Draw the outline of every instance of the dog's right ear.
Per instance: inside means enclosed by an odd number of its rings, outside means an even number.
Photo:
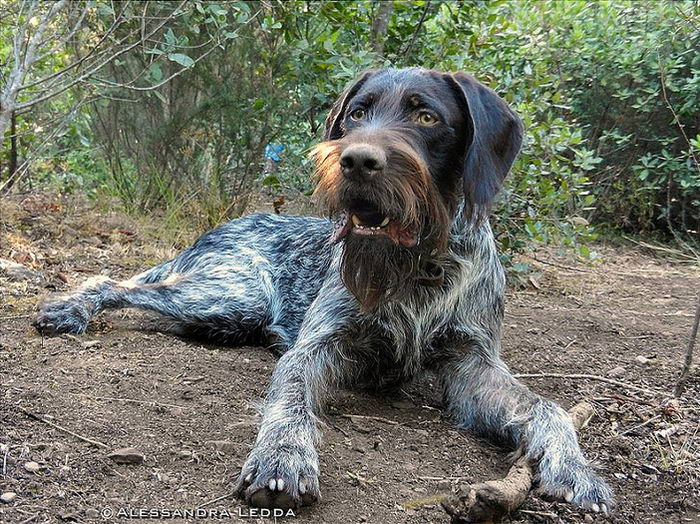
[[[342,119],[348,104],[367,80],[377,72],[377,70],[368,70],[361,74],[338,98],[331,109],[325,121],[325,126],[324,141],[339,139],[343,137],[342,123]]]

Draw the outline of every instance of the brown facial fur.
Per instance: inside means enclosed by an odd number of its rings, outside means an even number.
[[[351,234],[345,239],[342,269],[343,280],[347,287],[367,310],[385,301],[396,297],[401,289],[410,288],[419,268],[418,255],[439,252],[446,249],[451,217],[450,210],[438,190],[425,162],[416,152],[417,148],[412,145],[410,130],[398,130],[383,129],[379,132],[356,132],[343,138],[319,143],[310,154],[316,159],[318,181],[315,194],[321,205],[331,217],[348,210],[354,200],[361,199],[371,202],[387,216],[418,232],[420,242],[412,249],[395,244],[387,238],[364,238]],[[383,150],[387,158],[387,168],[363,183],[352,182],[342,175],[339,160],[345,148],[357,143],[369,143]]]

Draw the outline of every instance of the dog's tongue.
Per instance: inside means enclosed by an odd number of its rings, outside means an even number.
[[[331,236],[331,242],[336,243],[346,237],[349,232],[352,228],[352,225],[348,215],[344,213],[340,216],[339,220],[335,224],[334,229]]]

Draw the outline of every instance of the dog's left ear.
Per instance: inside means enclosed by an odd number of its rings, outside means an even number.
[[[378,71],[375,70],[368,70],[361,74],[338,98],[331,109],[325,121],[325,126],[324,141],[342,138],[343,134],[341,123],[344,114],[348,104],[357,93],[364,83],[373,75]]]
[[[445,74],[447,82],[455,92],[457,98],[465,113],[468,125],[465,148],[463,183],[466,204],[465,211],[468,217],[478,223],[487,218],[493,202],[521,147],[523,136],[523,126],[519,117],[496,93],[465,73]]]

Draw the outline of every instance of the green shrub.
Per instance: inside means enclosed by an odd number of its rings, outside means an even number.
[[[112,97],[85,108],[81,114],[89,124],[87,142],[74,137],[71,148],[55,148],[57,157],[68,158],[70,185],[91,184],[118,196],[133,213],[163,210],[172,221],[195,220],[207,226],[239,214],[246,206],[250,194],[267,185],[272,191],[309,193],[311,186],[308,148],[321,137],[324,118],[337,94],[363,69],[386,66],[420,66],[445,70],[466,70],[501,94],[521,114],[527,130],[523,150],[505,187],[493,219],[501,246],[508,255],[547,243],[570,249],[584,258],[595,258],[586,243],[595,236],[593,226],[637,233],[671,233],[688,240],[698,236],[700,213],[700,176],[690,154],[700,155],[700,8],[698,2],[640,0],[543,2],[539,0],[473,2],[395,1],[391,10],[379,2],[290,1],[282,3],[254,2],[193,2],[163,33],[159,48],[136,48],[112,64],[108,72],[115,82],[148,64],[153,53],[163,53],[171,59],[149,68],[145,82],[157,82],[171,74],[169,65],[189,64],[192,59],[172,46],[195,49],[213,35],[224,35],[217,49],[176,78],[154,91],[136,92],[115,88]],[[265,172],[262,151],[269,141],[285,145],[282,163],[274,174]],[[89,166],[96,148],[102,163]],[[376,22],[386,16],[386,28]]]

